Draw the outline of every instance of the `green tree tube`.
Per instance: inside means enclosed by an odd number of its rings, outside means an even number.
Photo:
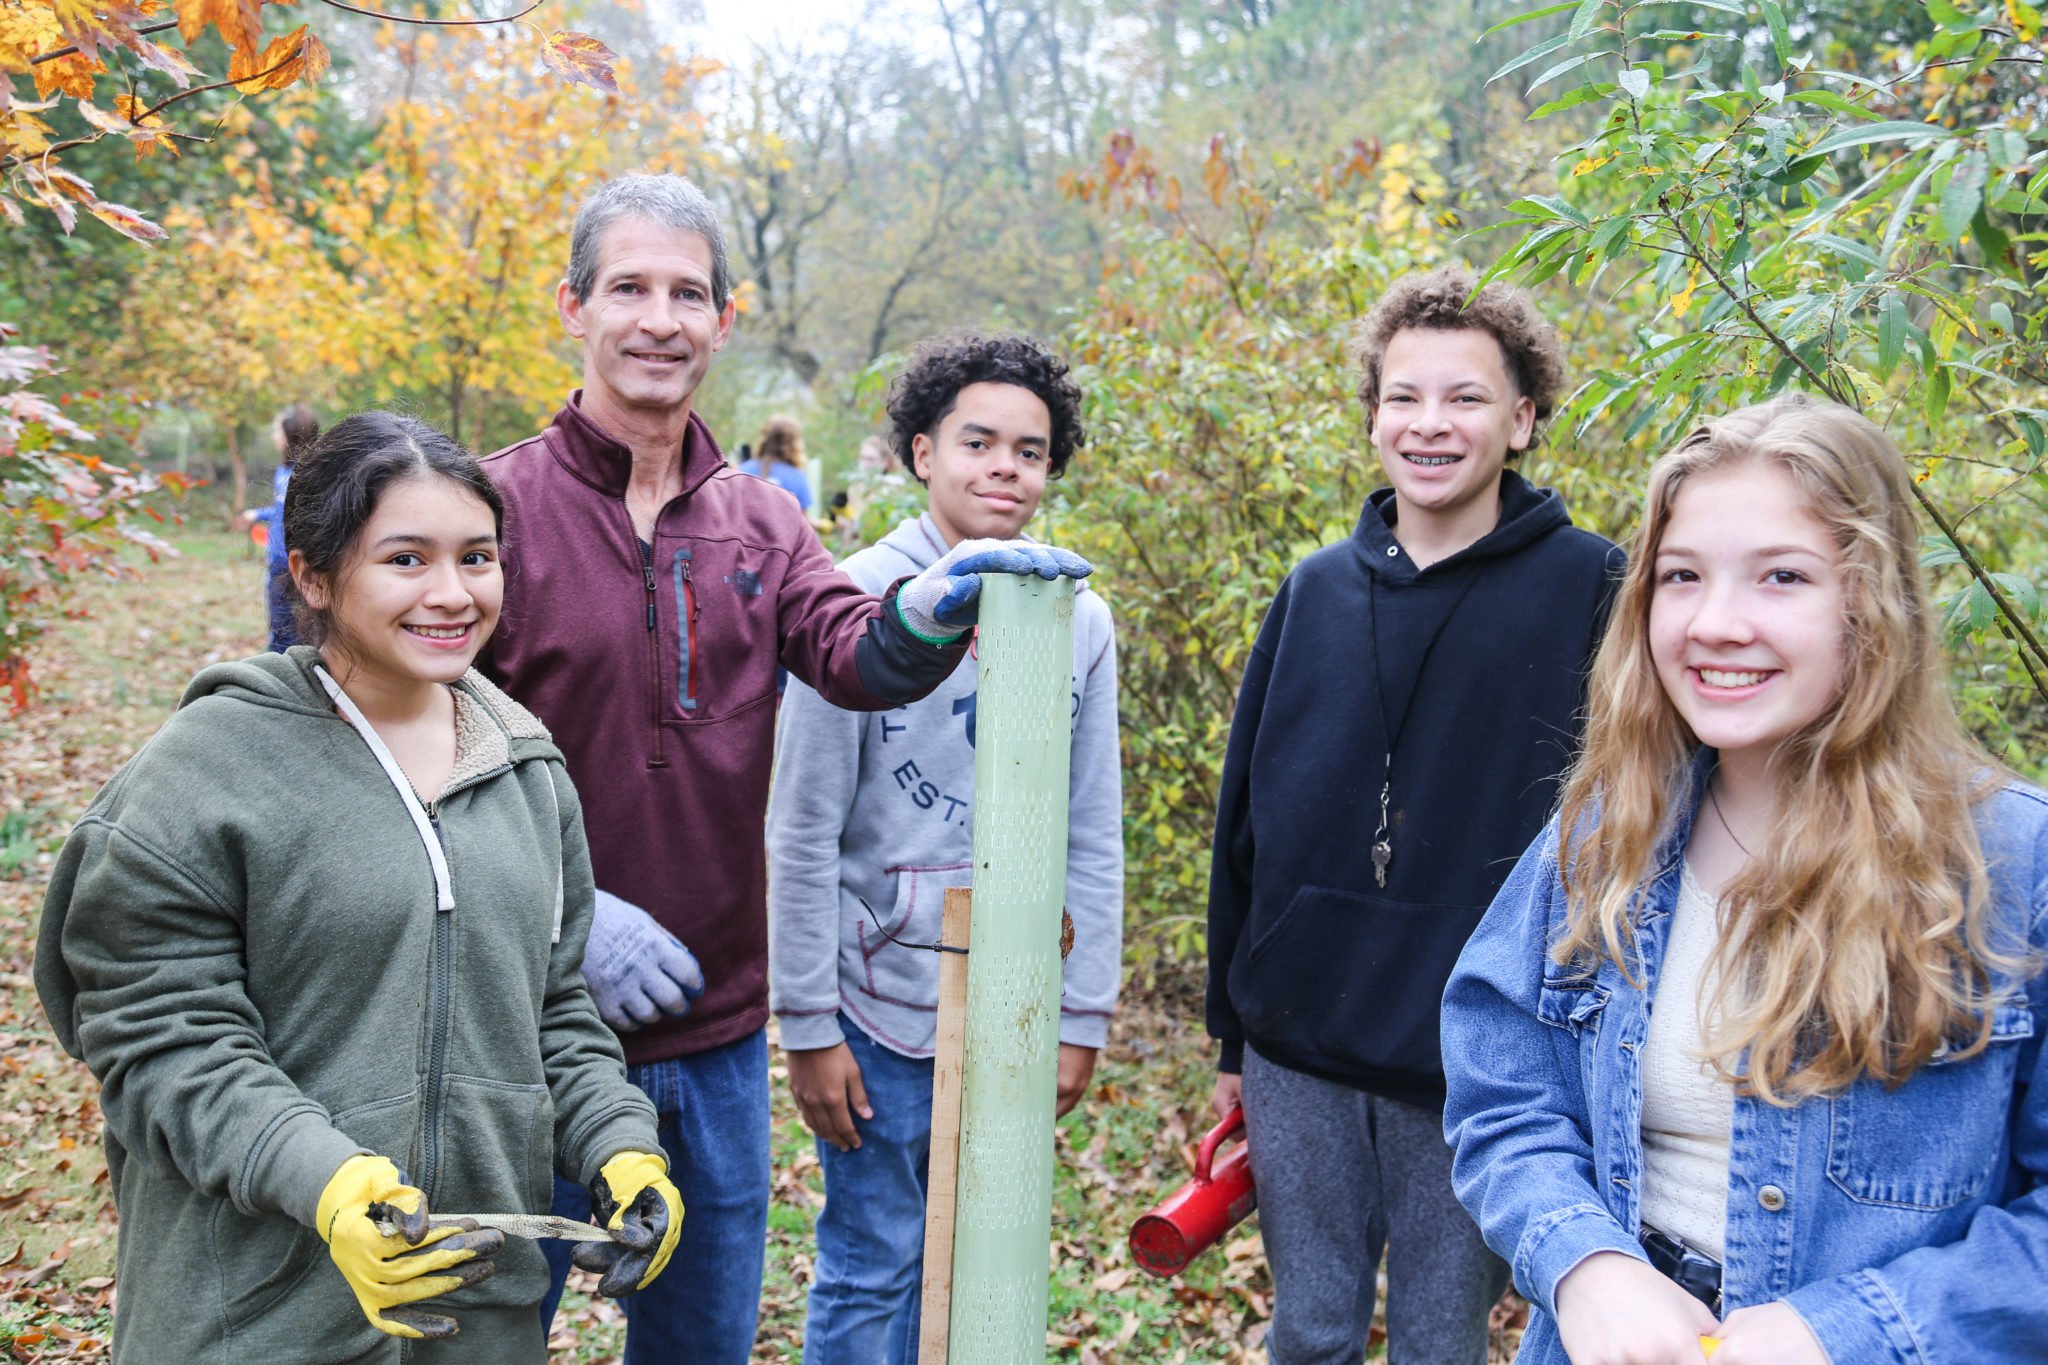
[[[973,835],[973,902],[948,1359],[963,1365],[1028,1365],[1045,1355],[1061,968],[1058,937],[1065,887],[1072,710],[1073,581],[984,575],[978,644]]]

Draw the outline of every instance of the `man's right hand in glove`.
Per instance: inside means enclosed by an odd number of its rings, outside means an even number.
[[[461,1226],[430,1228],[424,1193],[408,1184],[392,1162],[382,1157],[356,1155],[345,1161],[325,1187],[317,1206],[316,1231],[329,1244],[330,1254],[373,1328],[390,1335],[415,1339],[442,1338],[456,1335],[459,1326],[453,1318],[409,1306],[486,1279],[496,1270],[493,1257],[503,1246],[503,1233]],[[372,1218],[371,1205],[386,1205],[402,1233],[387,1237]]]
[[[599,889],[583,965],[587,986],[603,1020],[617,1032],[629,1032],[668,1016],[682,1016],[705,989],[704,977],[693,955],[643,909]]]
[[[625,1151],[610,1158],[590,1187],[595,1221],[615,1234],[612,1243],[579,1242],[570,1255],[575,1266],[601,1276],[597,1291],[601,1296],[617,1298],[643,1288],[665,1269],[679,1239],[683,1214],[680,1192],[666,1177],[667,1165],[664,1157],[643,1151]]]

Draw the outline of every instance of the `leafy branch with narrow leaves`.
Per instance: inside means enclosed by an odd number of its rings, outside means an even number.
[[[1996,653],[2035,710],[2048,700],[2039,534],[2048,488],[2048,247],[2048,94],[2043,94],[2043,16],[2026,0],[1930,0],[1899,30],[1861,48],[1831,30],[1827,11],[1768,0],[1698,0],[1687,6],[1614,0],[1572,0],[1519,13],[1491,31],[1537,22],[1561,26],[1495,71],[1493,81],[1523,83],[1535,118],[1569,121],[1579,133],[1557,158],[1557,191],[1518,199],[1502,227],[1515,235],[1489,274],[1535,283],[1555,277],[1599,291],[1638,321],[1633,363],[1600,369],[1572,395],[1563,415],[1581,437],[1667,444],[1704,417],[1798,385],[1872,414],[1912,453],[1915,494],[1936,533],[1926,563],[1968,574],[1946,605],[1953,641]],[[1672,12],[1717,24],[1672,26]]]

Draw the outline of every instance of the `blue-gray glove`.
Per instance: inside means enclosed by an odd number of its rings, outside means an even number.
[[[629,1032],[668,1016],[684,1015],[706,986],[695,956],[641,908],[599,889],[583,965],[587,986],[603,1020],[617,1032]]]
[[[947,643],[977,622],[982,573],[1034,574],[1049,581],[1062,576],[1080,579],[1092,574],[1092,565],[1075,553],[1026,540],[979,539],[962,541],[898,590],[896,601],[903,624],[921,638],[934,643]]]

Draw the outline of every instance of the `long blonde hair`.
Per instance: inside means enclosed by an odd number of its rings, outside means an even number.
[[[1994,765],[1964,734],[1950,701],[1918,561],[1916,528],[1902,455],[1880,427],[1849,409],[1796,394],[1740,410],[1697,429],[1653,467],[1645,513],[1592,675],[1587,743],[1561,798],[1569,924],[1552,953],[1560,964],[1609,959],[1635,981],[1633,909],[1639,905],[1676,807],[1690,800],[1696,739],[1661,687],[1647,638],[1658,547],[1685,482],[1708,471],[1759,460],[1787,474],[1839,550],[1846,622],[1840,694],[1818,719],[1783,743],[1772,764],[1780,782],[1774,836],[1724,894],[1727,919],[1713,959],[1715,997],[1702,1002],[1702,1018],[1718,1020],[1706,1042],[1717,1073],[1773,1105],[1840,1090],[1863,1075],[1894,1084],[1946,1046],[1971,1056],[1989,1041],[1993,970],[2016,964],[1992,938],[1984,860],[1971,815]]]

